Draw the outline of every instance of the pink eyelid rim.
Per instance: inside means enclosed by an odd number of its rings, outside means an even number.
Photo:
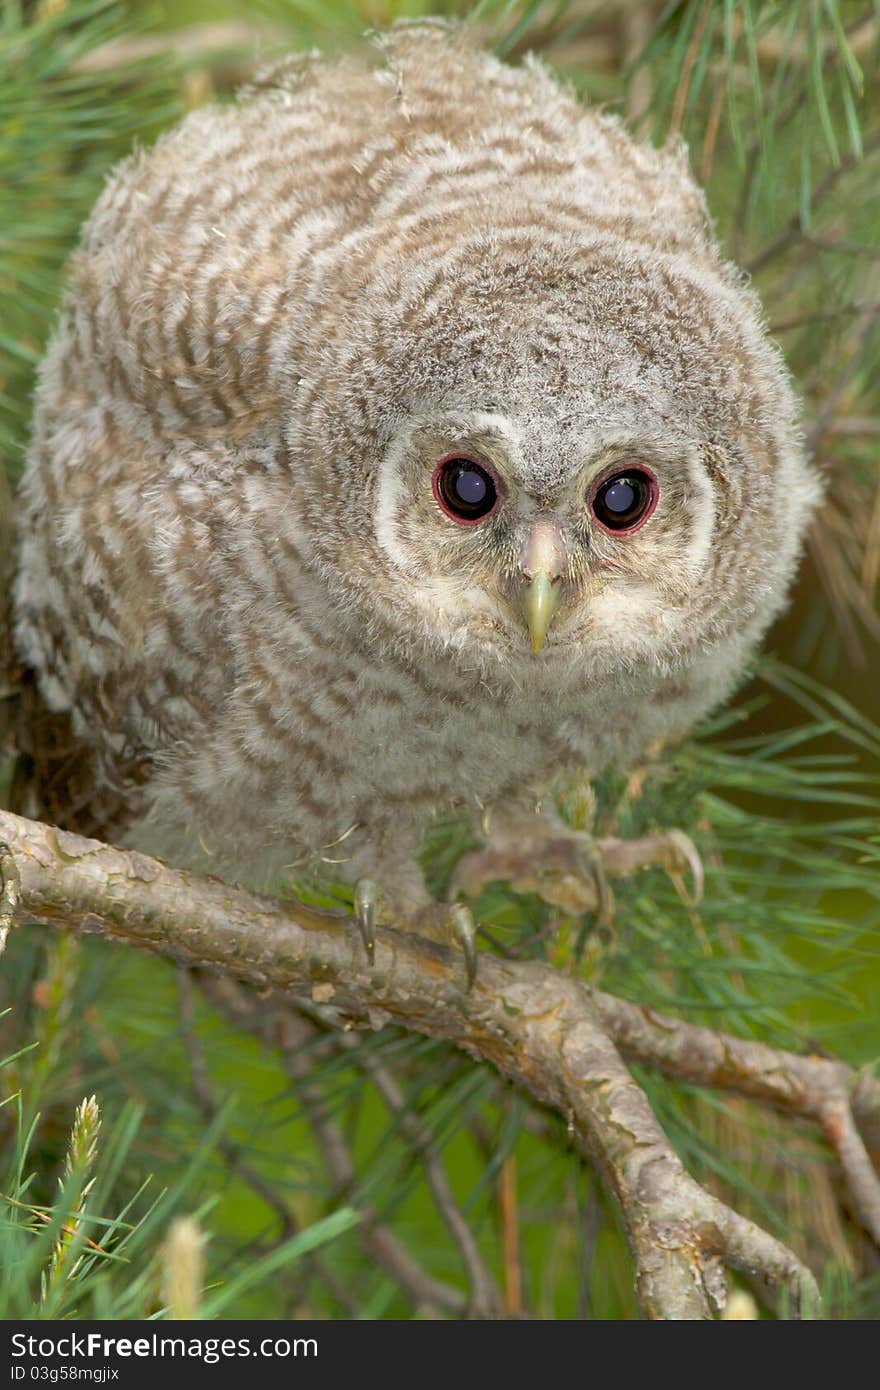
[[[655,509],[659,500],[660,490],[658,480],[651,469],[641,463],[628,468],[619,466],[611,469],[595,481],[591,488],[588,502],[592,521],[607,534],[614,537],[627,536],[637,531],[649,520]],[[615,477],[636,474],[642,475],[649,479],[651,495],[647,509],[633,526],[616,529],[606,526],[598,517],[592,508],[599,489]]]
[[[469,527],[481,525],[490,519],[498,509],[502,500],[502,492],[500,482],[494,470],[484,462],[462,453],[451,453],[440,460],[435,467],[432,477],[432,489],[435,500],[443,514],[458,525]],[[476,469],[487,474],[495,485],[496,499],[491,509],[483,515],[477,518],[469,519],[460,517],[450,510],[443,501],[439,486],[440,475],[445,466],[454,461],[461,461],[473,464]]]

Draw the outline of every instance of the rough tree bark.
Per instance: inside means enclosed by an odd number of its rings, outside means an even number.
[[[820,1298],[811,1272],[784,1245],[710,1195],[684,1169],[625,1063],[630,1060],[700,1084],[726,1089],[816,1121],[834,1146],[862,1223],[880,1245],[880,1183],[865,1145],[880,1143],[880,1081],[826,1058],[794,1054],[679,1022],[600,991],[540,963],[508,961],[483,953],[476,985],[469,991],[460,955],[428,940],[385,928],[377,931],[374,963],[369,965],[353,920],[235,889],[217,879],[179,871],[134,851],[121,850],[0,811],[0,928],[12,918],[99,934],[295,999],[309,997],[341,1018],[377,1029],[387,1023],[450,1042],[494,1066],[539,1101],[565,1117],[573,1141],[620,1203],[634,1259],[639,1296],[645,1317],[711,1319],[725,1305],[727,1265],[784,1289],[794,1317],[817,1316]]]

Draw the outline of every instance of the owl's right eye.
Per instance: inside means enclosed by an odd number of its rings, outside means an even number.
[[[486,519],[498,506],[500,499],[499,489],[496,478],[484,465],[464,456],[453,456],[442,460],[434,470],[432,485],[435,498],[439,506],[453,520],[462,525],[474,525]]]

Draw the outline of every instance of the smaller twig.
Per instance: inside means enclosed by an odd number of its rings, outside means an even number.
[[[365,1248],[409,1296],[415,1307],[436,1317],[450,1311],[460,1315],[466,1311],[467,1300],[455,1290],[432,1279],[409,1253],[389,1228],[377,1220],[375,1211],[367,1210],[364,1214],[363,1239]],[[310,1065],[286,1052],[286,1070],[297,1085],[298,1094],[324,1156],[328,1172],[337,1194],[351,1192],[357,1181],[356,1168],[342,1130],[333,1118],[323,1096],[314,1084],[307,1082]]]
[[[405,1096],[390,1071],[374,1057],[365,1052],[357,1038],[339,1030],[339,1020],[328,1010],[302,1001],[295,1004],[298,1011],[318,1020],[321,1026],[333,1029],[334,1042],[339,1050],[351,1054],[354,1064],[370,1079],[397,1122],[401,1133],[421,1162],[435,1205],[459,1252],[471,1292],[470,1311],[477,1318],[495,1318],[501,1310],[501,1297],[495,1281],[480,1252],[469,1225],[455,1199],[439,1152],[430,1130],[409,1107]]]
[[[356,1179],[356,1168],[342,1130],[334,1119],[318,1087],[309,1078],[316,1053],[308,1045],[321,1036],[315,1024],[305,1016],[283,1007],[267,1010],[251,994],[231,980],[202,974],[199,979],[208,999],[236,1026],[255,1034],[265,1042],[281,1049],[284,1065],[312,1129],[336,1194],[340,1196],[352,1190]],[[415,1306],[430,1316],[463,1315],[467,1309],[467,1296],[427,1274],[390,1229],[378,1221],[374,1212],[367,1210],[359,1232],[366,1252],[397,1283]],[[325,1039],[331,1052],[336,1050],[337,1037]]]
[[[826,424],[825,430],[826,434],[836,434],[856,436],[871,436],[880,435],[880,418],[862,416],[838,415]]]
[[[832,1098],[823,1106],[818,1115],[823,1131],[837,1154],[856,1212],[875,1243],[880,1249],[880,1180],[856,1126],[848,1099],[843,1093]]]
[[[522,1311],[522,1284],[519,1245],[519,1215],[518,1211],[515,1155],[511,1154],[503,1162],[497,1183],[499,1215],[502,1237],[505,1305],[507,1312],[517,1317]]]
[[[5,950],[8,934],[15,923],[16,912],[21,894],[21,883],[18,868],[10,846],[4,841],[0,841],[0,955]]]
[[[781,1289],[787,1296],[789,1313],[796,1318],[809,1320],[821,1316],[821,1299],[817,1285],[811,1273],[784,1244],[730,1208],[719,1203],[715,1218],[725,1257],[732,1267],[750,1275],[758,1269],[761,1279]]]
[[[204,1055],[195,1030],[195,1016],[191,970],[181,966],[177,969],[178,991],[178,1014],[181,1030],[181,1039],[189,1061],[193,1091],[204,1118],[210,1122],[215,1120],[219,1112],[215,1101]],[[278,1218],[281,1241],[290,1238],[298,1229],[297,1223],[283,1200],[263,1178],[243,1159],[240,1147],[221,1138],[218,1147],[230,1169],[238,1175]]]
[[[704,1],[684,58],[681,75],[675,93],[669,128],[669,136],[675,136],[679,134],[682,126],[694,69],[702,40],[711,11],[711,7],[707,0]]]
[[[726,92],[723,80],[718,80],[716,83],[705,131],[699,174],[699,181],[705,185],[708,181],[711,175],[714,163],[714,158]]]
[[[858,242],[841,238],[833,238],[805,234],[803,239],[805,243],[819,251],[836,252],[852,256],[863,256],[873,260],[880,260],[880,246],[875,244]]]
[[[805,441],[805,447],[809,456],[815,455],[827,423],[833,416],[838,405],[842,400],[849,386],[863,362],[880,316],[880,305],[874,305],[867,311],[867,320],[860,333],[854,350],[843,368],[838,375],[822,404],[815,421],[807,433]]]
[[[867,313],[876,315],[880,310],[880,304],[851,303],[835,309],[822,310],[802,314],[788,319],[774,322],[769,325],[769,331],[774,334],[785,332],[814,323],[855,316]]]
[[[211,1123],[219,1112],[215,1101],[204,1055],[195,1032],[192,981],[195,972],[178,967],[179,1005],[182,1039],[189,1058],[194,1092],[206,1119]],[[241,1155],[241,1149],[221,1139],[218,1147],[229,1166],[278,1218],[280,1229],[268,1248],[275,1249],[298,1232],[300,1225],[282,1198]],[[302,1260],[310,1275],[320,1281],[350,1317],[358,1317],[360,1305],[345,1286],[327,1267],[326,1263],[316,1252],[308,1252]],[[291,1299],[294,1305],[299,1301],[295,1287]]]

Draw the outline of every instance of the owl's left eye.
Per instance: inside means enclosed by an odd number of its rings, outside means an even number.
[[[600,482],[593,491],[590,504],[593,515],[604,530],[618,534],[635,531],[646,521],[655,508],[659,494],[657,482],[653,474],[644,468],[630,468],[611,475]]]
[[[434,496],[442,510],[453,520],[464,525],[474,525],[487,518],[496,508],[500,499],[496,477],[483,465],[465,456],[454,456],[442,460],[435,468],[432,481]]]

